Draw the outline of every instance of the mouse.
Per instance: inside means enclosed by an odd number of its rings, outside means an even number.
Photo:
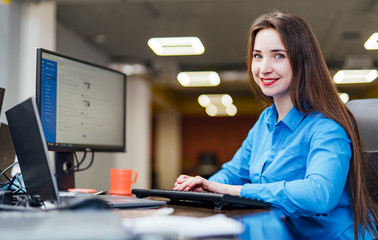
[[[105,210],[110,209],[110,205],[104,200],[97,198],[93,197],[89,198],[81,197],[83,198],[78,198],[70,201],[64,208],[64,209],[71,210]]]

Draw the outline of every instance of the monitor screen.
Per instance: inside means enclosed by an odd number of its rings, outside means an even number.
[[[49,150],[54,151],[125,151],[126,75],[120,72],[111,69],[63,55],[43,49],[37,49],[37,74],[36,97],[42,124]]]

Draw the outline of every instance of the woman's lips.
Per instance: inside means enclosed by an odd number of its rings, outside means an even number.
[[[261,78],[261,81],[264,86],[269,86],[273,84],[277,81],[278,81],[279,78]]]

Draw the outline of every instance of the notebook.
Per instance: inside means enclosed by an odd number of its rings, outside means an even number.
[[[29,195],[40,195],[44,201],[51,201],[59,205],[63,205],[58,191],[56,179],[53,173],[48,153],[48,149],[36,103],[34,98],[30,98],[6,111],[6,115],[14,146],[18,159],[26,190]],[[166,204],[166,201],[162,201],[147,199],[142,199],[124,196],[102,195],[97,197],[102,198],[107,201],[110,206],[116,208],[154,207]]]

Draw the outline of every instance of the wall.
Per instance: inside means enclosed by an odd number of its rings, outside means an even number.
[[[220,164],[227,162],[231,159],[246,137],[249,131],[257,119],[257,116],[242,116],[228,117],[184,116],[182,122],[182,138],[183,144],[182,148],[183,164],[183,172],[191,174],[197,174],[197,167],[199,163],[199,155],[202,153],[214,153]]]
[[[175,181],[180,173],[181,165],[181,149],[182,145],[181,126],[181,114],[177,111],[171,108],[166,108],[155,116],[155,136],[154,141],[155,146],[154,158],[155,156],[156,184],[158,188],[169,189],[173,187]]]
[[[1,18],[0,29],[0,34],[1,38],[0,43],[0,86],[6,88],[4,103],[2,113],[28,97],[33,96],[35,92],[35,78],[36,74],[35,70],[36,48],[39,47],[55,48],[55,3],[46,3],[42,4],[24,3],[17,1],[12,1],[9,5],[0,5],[0,14]],[[1,121],[6,123],[6,119],[4,114],[2,114]]]
[[[14,89],[17,89],[18,81],[20,74],[18,70],[19,55],[20,51],[19,49],[21,36],[21,21],[22,5],[18,4],[14,4],[12,8],[8,5],[0,5],[0,74],[0,86],[6,89],[5,97],[3,104],[3,108],[1,112],[1,122],[6,122],[6,117],[3,111],[14,105],[17,101],[16,97],[9,93]],[[10,81],[11,78],[14,81]]]

